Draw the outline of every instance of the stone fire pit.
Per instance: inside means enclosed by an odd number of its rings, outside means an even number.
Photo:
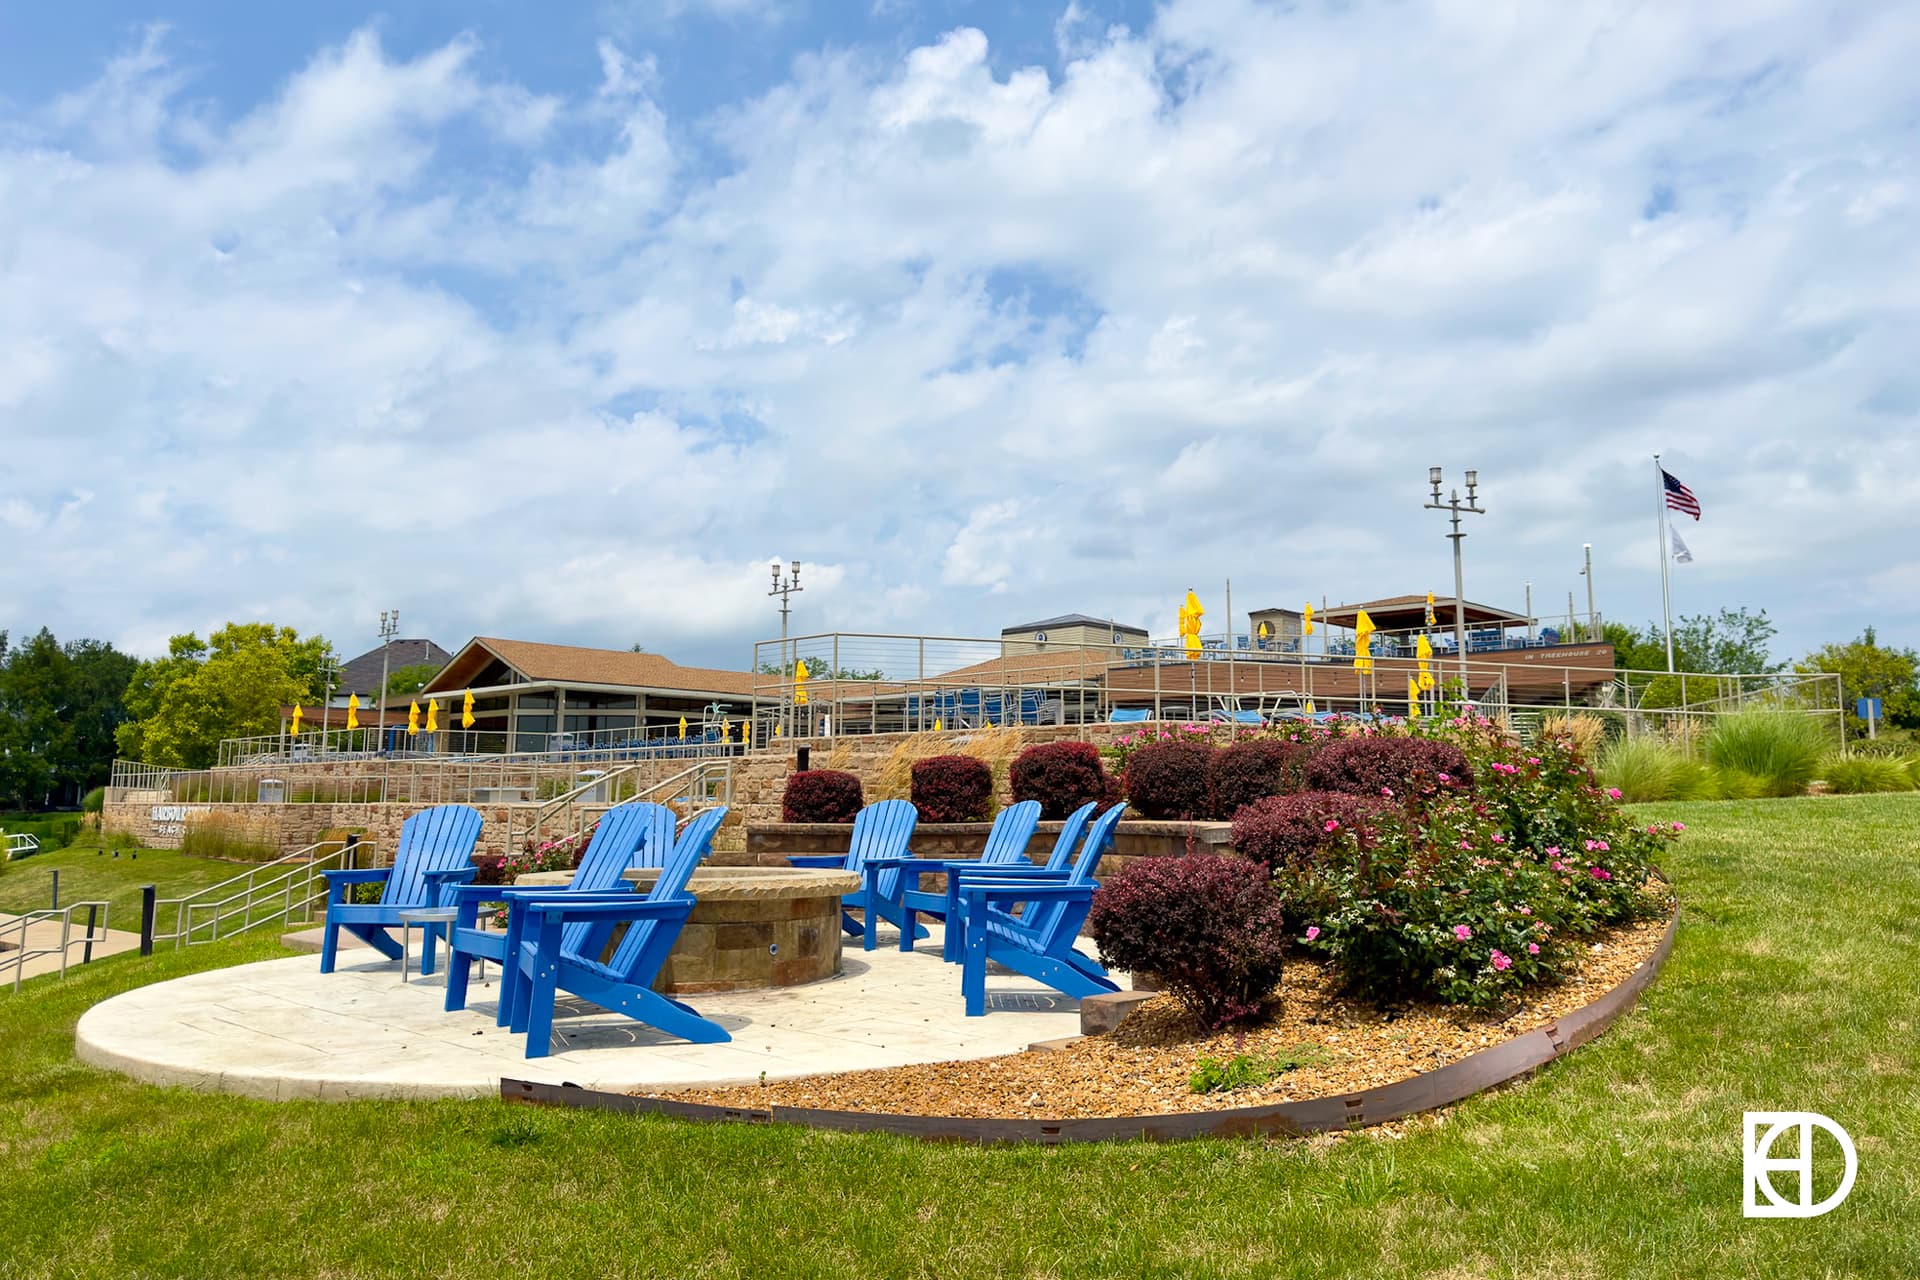
[[[793,986],[832,977],[841,971],[840,897],[860,889],[860,877],[843,871],[790,868],[703,866],[694,872],[687,890],[698,902],[663,968],[655,989],[670,994],[695,994]],[[560,885],[572,879],[571,871],[532,873],[516,878],[517,886]],[[625,876],[645,892],[659,876],[655,868],[629,870]]]

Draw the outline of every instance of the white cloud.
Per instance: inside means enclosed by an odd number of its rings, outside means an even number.
[[[757,553],[771,544],[818,567],[795,626],[992,634],[1015,616],[1082,610],[1166,622],[1181,590],[1232,577],[1240,604],[1447,588],[1451,571],[1440,519],[1420,509],[1426,465],[1479,466],[1491,514],[1469,529],[1468,594],[1510,604],[1576,591],[1579,543],[1594,542],[1602,609],[1633,621],[1658,612],[1650,454],[1659,449],[1708,506],[1676,607],[1768,606],[1796,649],[1878,620],[1887,639],[1920,642],[1902,547],[1916,540],[1920,221],[1907,125],[1919,103],[1920,19],[1900,5],[1857,6],[1841,18],[1790,0],[1734,6],[1266,6],[1234,0],[1174,0],[1143,29],[1098,28],[1095,5],[1062,10],[1056,66],[1007,68],[989,14],[913,49],[798,50],[781,80],[704,118],[671,115],[673,65],[631,38],[600,42],[598,82],[540,94],[491,69],[483,31],[401,58],[366,30],[315,54],[258,104],[215,104],[154,28],[88,83],[0,124],[0,410],[14,467],[0,479],[0,519],[28,552],[0,563],[0,592],[20,618],[142,643],[250,608],[346,635],[396,601],[448,644],[480,630],[601,641],[732,663],[775,625]],[[705,6],[735,24],[780,6]]]

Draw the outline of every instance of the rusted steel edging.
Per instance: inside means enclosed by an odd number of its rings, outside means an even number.
[[[1165,1141],[1210,1136],[1297,1135],[1362,1127],[1449,1105],[1530,1073],[1592,1040],[1630,1007],[1663,966],[1672,949],[1680,917],[1677,906],[1657,949],[1640,967],[1602,997],[1550,1023],[1450,1064],[1396,1082],[1348,1094],[1228,1110],[1076,1119],[972,1118],[840,1111],[777,1106],[769,1109],[739,1108],[612,1093],[505,1078],[501,1082],[502,1100],[708,1121],[785,1124],[847,1132],[877,1132],[935,1140],[983,1143],[1058,1143],[1144,1139]]]

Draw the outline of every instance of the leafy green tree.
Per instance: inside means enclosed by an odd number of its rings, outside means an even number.
[[[390,672],[386,690],[388,698],[412,695],[441,670],[441,665],[433,663],[416,663],[403,666]]]
[[[1783,666],[1771,657],[1770,644],[1777,630],[1763,609],[1756,612],[1743,607],[1679,618],[1674,627],[1674,664],[1677,671],[1699,673],[1757,673],[1778,671]],[[1615,648],[1615,664],[1618,669],[1665,671],[1667,664],[1664,628],[1654,621],[1641,630],[1622,623],[1603,623],[1603,638]]]
[[[229,623],[203,642],[193,633],[171,637],[167,656],[140,663],[127,687],[126,704],[133,721],[120,727],[116,736],[120,754],[154,764],[199,769],[214,764],[221,739],[275,733],[281,725],[281,707],[293,703],[313,704],[321,696],[323,664],[331,658],[331,646],[319,635],[302,639],[295,629],[262,623]]]
[[[0,804],[31,808],[75,803],[86,790],[107,780],[113,756],[115,729],[125,718],[123,694],[136,660],[101,641],[81,640],[61,646],[49,630],[43,629],[22,646],[11,649],[0,639]]]
[[[1861,637],[1848,643],[1823,645],[1794,666],[1797,671],[1840,675],[1849,737],[1865,736],[1867,722],[1853,714],[1855,698],[1876,697],[1883,699],[1885,723],[1899,728],[1920,728],[1920,657],[1913,649],[1879,646],[1874,628],[1867,627]]]

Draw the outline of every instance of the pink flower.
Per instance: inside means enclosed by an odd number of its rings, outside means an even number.
[[[1602,881],[1609,881],[1612,877],[1610,872],[1603,868],[1593,866],[1590,870],[1590,874],[1595,878]]]
[[[1315,940],[1320,935],[1321,931],[1318,926],[1309,926],[1305,933],[1306,940],[1310,942]]]
[[[1438,781],[1443,784],[1451,783],[1452,779],[1450,775],[1446,772],[1440,772],[1436,775]]]
[[[1335,819],[1330,818],[1326,820],[1323,830],[1327,833],[1331,833],[1339,829],[1340,823]]]
[[[1530,907],[1522,906],[1517,909],[1520,915],[1531,915]]]
[[[1685,830],[1685,824],[1679,821],[1673,821],[1670,825],[1670,829],[1675,832],[1681,832]]]
[[[1590,852],[1601,851],[1610,851],[1609,843],[1604,840],[1588,840],[1584,842],[1586,850]]]
[[[1529,757],[1527,763],[1531,766],[1537,766],[1541,763],[1539,757]]]
[[[1379,793],[1384,797],[1390,799],[1394,797],[1394,791],[1388,786],[1382,786]]]
[[[1498,949],[1493,949],[1490,956],[1492,967],[1497,971],[1504,971],[1511,968],[1512,963],[1511,959]]]
[[[1619,800],[1623,797],[1620,789],[1613,787],[1608,787],[1606,790],[1606,795],[1613,800]]]
[[[1464,924],[1460,924],[1453,927],[1453,932],[1456,939],[1463,942],[1471,939],[1473,935],[1471,929]]]
[[[1548,856],[1553,857],[1559,855],[1561,851],[1560,846],[1549,846],[1545,851]]]
[[[1528,954],[1538,956],[1540,949],[1537,943],[1528,942],[1527,946]]]
[[[1505,839],[1503,834],[1497,832],[1491,835],[1491,842],[1495,844],[1503,844]]]
[[[1551,869],[1560,872],[1564,872],[1567,866],[1561,861],[1555,860],[1550,863]]]
[[[1459,842],[1459,849],[1471,851],[1475,846],[1469,841],[1464,839]]]

